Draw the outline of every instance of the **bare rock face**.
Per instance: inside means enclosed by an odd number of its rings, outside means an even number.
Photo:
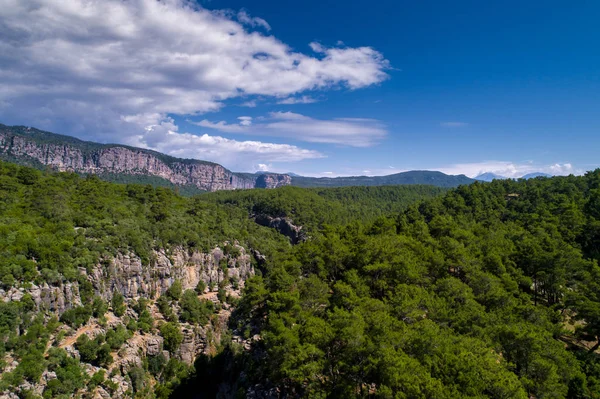
[[[177,280],[181,282],[184,290],[195,289],[201,279],[208,286],[212,285],[216,286],[224,280],[229,278],[243,281],[255,274],[251,262],[251,257],[242,246],[237,246],[240,256],[228,258],[227,276],[219,263],[225,256],[220,248],[216,248],[208,253],[198,252],[190,252],[183,248],[176,248],[168,253],[163,250],[153,252],[152,260],[149,265],[142,265],[141,259],[133,254],[119,254],[114,258],[98,264],[88,273],[84,268],[79,270],[92,283],[95,293],[107,301],[111,300],[114,293],[119,292],[127,299],[142,297],[154,299],[161,295]],[[12,288],[7,291],[0,289],[0,299],[5,302],[20,300],[25,294],[29,294],[39,308],[61,315],[64,311],[82,305],[78,284],[74,283],[63,283],[57,286],[50,286],[46,284],[40,286],[32,285],[28,288]]]
[[[183,336],[183,340],[179,348],[178,353],[178,358],[187,364],[193,364],[197,354],[203,352],[203,350],[206,345],[205,340],[205,336],[202,332],[200,328],[188,327],[187,326],[182,329]]]
[[[146,342],[146,354],[149,356],[156,356],[160,354],[162,349],[163,342],[163,338],[159,336],[151,336]]]
[[[259,176],[233,173],[219,164],[201,161],[175,158],[151,151],[137,148],[115,145],[104,145],[76,140],[72,138],[41,131],[35,129],[0,125],[0,153],[16,158],[30,160],[53,167],[61,171],[96,174],[104,173],[151,176],[159,177],[177,185],[191,185],[205,191],[258,188],[274,188],[291,184],[291,177],[287,175],[265,174]]]
[[[283,186],[290,185],[291,183],[291,178],[289,175],[271,174],[262,174],[256,179],[255,188],[275,188]]]
[[[38,308],[61,314],[65,311],[74,307],[81,306],[81,300],[79,294],[77,283],[64,283],[57,286],[50,286],[45,283],[39,287],[33,284],[27,289],[13,287],[6,292],[0,289],[0,299],[6,302],[11,301],[19,301],[27,293],[31,296]]]
[[[148,298],[155,298],[167,290],[175,280],[179,280],[184,290],[195,289],[201,279],[207,285],[217,285],[226,278],[244,280],[254,274],[250,255],[248,255],[243,247],[238,246],[240,256],[228,260],[227,278],[219,264],[224,255],[221,249],[216,248],[209,253],[195,252],[190,253],[182,248],[177,248],[168,254],[163,250],[153,252],[154,260],[147,266],[143,266],[140,258],[134,255],[128,255],[120,254],[110,262],[109,266],[97,265],[88,276],[96,292],[106,300],[111,299],[114,292],[119,292],[126,298],[135,298],[140,296]]]
[[[218,247],[206,253],[178,247],[167,250],[154,251],[151,255],[149,264],[143,264],[140,258],[134,254],[120,254],[110,259],[104,259],[89,270],[82,268],[78,270],[91,283],[95,294],[109,302],[117,291],[124,296],[128,305],[140,297],[155,299],[163,293],[178,279],[184,289],[195,289],[201,280],[208,286],[218,287],[221,282],[226,281],[225,288],[228,296],[239,297],[246,279],[254,275],[250,254],[241,246],[236,243],[224,243],[238,249],[227,255]],[[113,356],[114,362],[105,370],[115,388],[98,387],[91,393],[92,397],[100,399],[129,397],[132,387],[127,373],[133,368],[142,367],[146,358],[162,354],[166,359],[175,358],[191,366],[200,353],[209,354],[220,342],[228,328],[228,321],[232,311],[231,304],[219,302],[217,291],[209,289],[202,297],[206,300],[217,301],[220,311],[205,325],[178,324],[184,339],[173,354],[164,349],[164,339],[157,328],[162,321],[162,316],[156,317],[158,310],[155,303],[149,308],[157,323],[151,333],[135,332]],[[60,315],[65,311],[82,304],[78,282],[40,285],[31,284],[25,287],[0,290],[0,301],[17,301],[29,294],[38,308]],[[84,334],[92,339],[119,325],[124,325],[129,317],[134,319],[139,315],[129,306],[124,317],[117,317],[109,312],[102,323],[92,318],[63,341],[61,345],[72,358],[81,359],[76,346],[76,338]],[[57,378],[55,373],[46,371],[38,383],[21,385],[18,390],[22,393],[29,389],[41,397],[49,381]],[[85,362],[85,371],[90,376],[101,369]],[[6,371],[12,370],[19,364],[8,357]],[[0,391],[0,398],[15,399],[12,393]],[[236,280],[237,284],[229,283],[229,279]]]
[[[257,215],[255,218],[255,222],[263,226],[270,227],[276,229],[280,233],[288,237],[293,245],[306,240],[306,236],[302,230],[302,226],[298,226],[294,225],[290,219],[286,218],[279,218],[281,217],[274,218],[270,216],[264,215]]]

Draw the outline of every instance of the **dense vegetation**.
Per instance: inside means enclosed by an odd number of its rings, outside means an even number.
[[[597,352],[600,340],[600,267],[600,170],[583,176],[472,184],[455,189],[444,196],[415,205],[396,216],[365,223],[354,222],[344,226],[328,226],[316,237],[274,257],[266,274],[250,281],[238,310],[236,329],[250,335],[260,332],[262,339],[249,354],[232,345],[208,366],[201,360],[197,380],[203,382],[203,372],[221,370],[220,378],[244,391],[262,383],[263,389],[276,388],[284,395],[307,397],[459,398],[464,397],[519,398],[600,398],[600,365]],[[247,377],[243,382],[230,377],[242,369]],[[201,389],[191,381],[189,390]]]
[[[4,137],[5,144],[0,149],[0,160],[11,162],[44,170],[50,167],[41,163],[41,158],[34,158],[18,151],[16,156],[12,151],[15,139],[25,139],[33,145],[55,145],[59,147],[67,147],[79,151],[84,159],[90,160],[98,156],[99,151],[114,147],[126,148],[137,153],[148,154],[163,162],[166,166],[200,164],[205,165],[218,166],[214,163],[200,160],[176,158],[165,154],[150,150],[122,145],[106,144],[80,140],[76,138],[44,131],[35,128],[22,126],[7,126],[0,123],[0,132]],[[454,176],[434,171],[410,171],[384,176],[361,176],[326,178],[307,177],[290,174],[292,186],[325,188],[338,187],[361,186],[409,185],[430,185],[440,187],[456,187],[462,184],[469,184],[475,181],[463,175]],[[168,180],[160,177],[142,173],[138,170],[132,169],[125,173],[122,168],[119,173],[100,173],[99,178],[116,183],[145,184],[176,189],[183,195],[194,195],[200,193],[200,189],[191,185],[175,185]],[[232,173],[238,177],[248,182],[257,180],[257,175],[249,173]]]
[[[103,373],[126,342],[143,334],[161,334],[164,350],[173,355],[183,343],[181,325],[200,326],[210,322],[225,302],[235,305],[229,333],[253,343],[245,347],[225,334],[220,345],[190,368],[172,356],[168,359],[161,353],[123,372],[135,397],[203,397],[277,394],[286,397],[475,398],[600,398],[600,266],[600,170],[586,175],[473,184],[448,191],[425,186],[322,189],[286,188],[212,193],[186,199],[168,189],[130,184],[120,185],[67,173],[55,174],[0,162],[0,279],[3,290],[37,284],[79,283],[83,306],[73,307],[58,317],[37,308],[30,295],[0,304],[1,369],[0,391],[39,381],[49,371],[56,376],[45,385],[43,397],[67,396],[100,386],[116,396],[117,388]],[[95,294],[81,272],[120,252],[133,252],[151,265],[153,249],[182,247],[204,251],[235,240],[266,255],[255,276],[246,282],[241,299],[230,299],[220,286],[216,305],[198,296],[208,288],[200,283],[195,290],[184,290],[177,280],[155,301],[125,299],[119,293],[106,303]],[[253,223],[252,214],[288,217],[310,230],[309,240],[293,246],[282,235]],[[82,335],[74,343],[79,360],[58,345],[68,330],[91,322],[105,323],[105,332],[92,338]],[[125,321],[111,328],[106,323],[107,312]],[[13,358],[19,365],[4,372]],[[162,315],[157,323],[151,305]],[[226,252],[238,251],[226,245]]]
[[[126,299],[117,291],[108,302],[98,296],[86,276],[95,266],[108,267],[108,261],[120,253],[132,253],[140,257],[145,268],[153,264],[153,250],[167,250],[178,247],[205,252],[226,242],[238,242],[245,248],[258,250],[269,259],[292,250],[289,240],[274,230],[257,225],[250,216],[256,210],[252,201],[274,204],[261,210],[311,223],[316,235],[326,223],[339,224],[348,220],[347,212],[367,221],[389,211],[404,209],[409,203],[438,194],[441,190],[427,187],[372,189],[348,189],[333,192],[304,190],[293,188],[282,190],[256,190],[228,193],[230,197],[204,195],[188,198],[169,189],[147,185],[106,183],[95,176],[83,177],[73,173],[56,173],[0,162],[0,293],[7,302],[0,301],[0,392],[17,389],[21,396],[36,395],[28,388],[51,375],[42,393],[44,397],[65,397],[101,386],[110,394],[118,395],[118,388],[109,378],[119,371],[106,372],[121,353],[127,340],[146,334],[158,334],[164,339],[163,348],[172,354],[178,350],[183,338],[180,325],[202,326],[213,321],[223,303],[230,301],[222,287],[207,287],[200,282],[195,290],[183,290],[177,281],[155,301]],[[144,359],[143,366],[124,372],[136,395],[166,397],[189,375],[191,369],[173,356],[169,360],[160,354]],[[80,295],[81,305],[70,304],[63,314],[55,314],[36,304],[28,290],[36,286],[62,287],[72,283]],[[63,348],[64,338],[95,324],[105,332],[93,336],[79,335],[72,344],[79,354],[78,359]],[[217,292],[218,304],[199,298],[206,289]],[[149,307],[154,305],[164,321],[156,321]],[[236,256],[236,248],[225,244],[225,255]],[[27,293],[15,299],[4,295],[15,290]],[[107,322],[109,317],[122,322],[111,327]],[[300,204],[301,213],[289,205],[290,201]],[[154,381],[154,390],[150,389],[149,378]],[[91,374],[89,367],[99,370]]]
[[[305,189],[294,187],[282,187],[276,190],[221,191],[207,194],[202,199],[224,205],[231,205],[245,209],[253,215],[265,214],[275,217],[289,217],[312,232],[320,231],[326,225],[342,225],[355,221],[371,221],[380,216],[393,214],[402,211],[409,205],[423,199],[435,197],[448,190],[444,188],[431,186],[412,185],[414,186],[403,186],[353,187],[322,189]]]

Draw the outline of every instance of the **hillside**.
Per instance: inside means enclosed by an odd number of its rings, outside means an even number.
[[[24,126],[7,126],[0,124],[0,159],[40,169],[47,167],[60,171],[71,171],[83,174],[95,174],[104,180],[120,183],[150,184],[157,187],[177,188],[182,194],[195,194],[207,191],[258,188],[273,188],[288,185],[307,187],[381,186],[386,185],[431,185],[441,187],[455,187],[462,184],[469,184],[475,181],[464,176],[450,176],[440,172],[414,171],[385,176],[373,177],[362,176],[358,177],[320,178],[304,177],[293,174],[280,174],[264,172],[254,174],[248,173],[235,173],[218,164],[201,160],[176,158],[155,151],[115,144],[101,144],[77,139],[73,137],[51,133]]]
[[[254,221],[259,203],[273,205],[260,207],[260,216],[283,217],[290,224],[307,221],[311,238],[321,234],[317,219],[337,225],[348,219],[348,213],[361,214],[364,220],[373,220],[395,201],[395,209],[403,210],[411,203],[440,194],[443,190],[435,187],[353,188],[338,190],[330,196],[317,191],[288,187],[271,190],[251,190],[222,192],[187,198],[167,188],[104,182],[97,177],[38,170],[0,161],[0,361],[0,397],[66,397],[80,395],[87,397],[167,397],[188,378],[198,357],[213,355],[234,342],[250,347],[255,340],[229,328],[228,324],[249,277],[265,272],[277,253],[291,250],[290,239],[276,229],[264,227]],[[358,198],[356,203],[346,201],[350,196]]]
[[[22,126],[6,126],[0,124],[0,159],[40,168],[47,166],[63,171],[72,171],[84,174],[92,173],[110,181],[126,183],[149,183],[157,186],[180,187],[185,191],[210,191],[246,188],[271,188],[289,184],[291,178],[286,175],[270,174],[257,175],[234,173],[218,164],[199,160],[176,158],[150,150],[119,145],[95,143]]]
[[[488,182],[498,179],[502,180],[507,178],[505,177],[494,173],[488,172],[479,175],[474,178],[476,180]]]
[[[410,171],[384,176],[362,176],[329,178],[325,177],[321,178],[293,176],[291,180],[292,185],[300,187],[335,187],[358,186],[373,186],[396,185],[431,185],[441,187],[456,187],[460,185],[471,184],[476,180],[468,178],[464,175],[447,175],[441,172],[433,171]]]
[[[83,178],[73,173],[51,173],[0,162],[0,351],[0,393],[6,397],[59,397],[80,396],[157,398],[292,397],[523,398],[597,398],[600,391],[599,263],[600,211],[600,170],[581,177],[494,181],[449,189],[421,186],[304,189],[296,187],[212,193],[187,199],[166,188],[103,182],[93,175]],[[293,241],[282,225],[307,233]],[[280,221],[271,228],[261,226],[260,217]]]
[[[202,391],[210,398],[227,386],[252,398],[275,394],[279,397],[519,398],[598,398],[600,394],[600,345],[599,308],[600,170],[583,176],[525,180],[499,180],[489,184],[475,183],[414,205],[396,215],[362,223],[322,227],[321,233],[283,253],[278,253],[261,276],[249,279],[231,327],[251,337],[258,335],[262,338],[245,351],[232,344],[216,357],[200,358],[195,375],[176,391],[177,397],[192,397]],[[236,378],[243,371],[245,379]]]

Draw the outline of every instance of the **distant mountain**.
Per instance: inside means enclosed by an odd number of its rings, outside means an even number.
[[[490,172],[486,172],[475,177],[474,179],[477,180],[481,181],[490,182],[497,179],[507,179],[506,177],[495,174]]]
[[[302,176],[292,172],[286,172],[281,174],[287,175],[293,177],[302,177]],[[268,174],[272,172],[264,171],[258,171],[254,172],[257,175],[259,175]]]
[[[525,179],[527,179],[539,177],[552,177],[552,175],[546,173],[538,172],[533,172],[535,173],[530,173],[525,175],[520,178]]]
[[[62,171],[70,171],[86,174],[96,174],[106,180],[122,183],[138,183],[185,188],[187,192],[200,191],[212,191],[245,188],[272,188],[290,184],[291,180],[290,176],[271,173],[257,175],[246,173],[235,173],[218,164],[199,160],[175,158],[155,151],[115,144],[101,144],[77,139],[73,137],[56,134],[24,126],[7,126],[0,124],[0,159],[40,168],[50,167]]]
[[[288,185],[307,187],[377,186],[390,185],[431,185],[441,187],[453,187],[476,182],[464,175],[449,175],[434,171],[413,171],[384,176],[369,177],[365,176],[326,178],[303,177],[296,174],[278,174],[269,172],[243,173],[233,172],[216,163],[199,160],[175,158],[155,151],[116,144],[101,144],[23,126],[8,126],[0,124],[0,159],[43,169],[48,167],[61,171],[70,171],[83,174],[95,174],[105,180],[121,183],[139,183],[157,186],[177,187],[183,192],[191,194],[204,191],[258,188],[273,188]]]
[[[464,175],[447,175],[441,172],[435,171],[410,171],[384,176],[362,176],[329,178],[325,177],[321,178],[293,176],[291,183],[293,186],[306,187],[333,187],[356,186],[372,186],[395,185],[412,185],[416,184],[427,185],[432,185],[440,187],[455,187],[461,185],[470,184],[476,181]]]

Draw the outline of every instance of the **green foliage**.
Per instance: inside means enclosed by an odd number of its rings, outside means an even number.
[[[600,345],[600,171],[585,176],[477,183],[447,191],[423,186],[399,187],[352,187],[304,190],[296,187],[212,193],[187,199],[165,188],[108,184],[96,178],[34,171],[0,162],[0,281],[5,290],[33,283],[58,286],[76,281],[84,305],[64,312],[60,320],[74,328],[104,314],[108,305],[98,298],[80,270],[100,266],[106,274],[112,272],[104,261],[119,252],[140,255],[146,268],[153,263],[153,250],[179,248],[207,251],[226,242],[239,243],[251,257],[257,275],[244,282],[244,292],[231,317],[231,328],[247,339],[260,335],[248,351],[229,341],[224,331],[217,356],[197,366],[216,388],[223,382],[241,394],[258,383],[278,390],[281,396],[300,397],[460,398],[599,398],[600,372],[597,350]],[[56,348],[45,349],[57,326],[28,294],[17,302],[0,302],[0,356],[9,353],[20,365],[2,375],[2,388],[38,381],[44,369],[61,370],[62,379],[48,384],[44,397],[76,395],[89,382],[78,361]],[[214,311],[212,304],[197,298],[207,287],[184,291],[177,280],[155,303],[167,321],[159,326],[166,351],[176,352],[183,340],[180,322],[205,325]],[[110,303],[114,313],[122,316],[130,305],[138,316],[92,340],[84,335],[75,343],[83,362],[107,366],[111,351],[120,349],[134,331],[150,332],[154,324],[145,299],[127,304],[117,292]],[[147,359],[148,372],[157,379],[154,396],[178,395],[190,379],[191,368],[175,359],[167,361],[161,354]],[[274,230],[256,225],[249,216],[258,214],[290,218],[307,232],[308,241],[293,246]],[[150,386],[142,369],[129,374],[138,396],[145,396]],[[231,243],[224,246],[223,269],[243,252]],[[227,277],[219,285],[218,299],[225,302]],[[111,385],[98,375],[89,386]],[[564,326],[574,325],[572,334]]]
[[[154,321],[150,313],[147,309],[144,309],[140,314],[138,318],[137,324],[139,329],[145,333],[148,333],[153,329]]]
[[[173,322],[169,322],[162,324],[159,328],[161,334],[164,340],[164,345],[165,349],[172,353],[176,351],[179,347],[183,340],[183,335],[180,329],[178,324]]]
[[[167,289],[166,293],[167,297],[173,300],[178,301],[181,297],[183,292],[182,285],[180,280],[175,280],[171,286]]]
[[[208,321],[210,316],[214,310],[213,302],[207,300],[201,301],[194,290],[186,290],[183,294],[180,304],[181,308],[180,319],[181,321],[193,324],[205,325]]]
[[[44,398],[60,397],[61,395],[70,396],[79,390],[85,387],[87,376],[81,366],[79,360],[70,357],[64,349],[56,348],[50,348],[48,352],[48,370],[56,373],[57,378],[49,381],[43,394]],[[94,375],[92,379],[92,383],[98,380],[99,376]]]
[[[99,297],[95,297],[93,301],[92,308],[92,313],[93,317],[98,318],[104,316],[104,315],[108,310],[108,305],[103,299]]]
[[[581,178],[573,177],[519,181],[501,181],[458,188],[442,197],[411,206],[396,217],[383,217],[344,226],[324,226],[312,239],[274,257],[262,277],[248,280],[237,314],[237,330],[261,331],[263,339],[256,353],[267,353],[260,360],[243,367],[252,373],[255,382],[268,380],[286,393],[309,397],[362,397],[374,392],[379,397],[407,397],[580,398],[597,397],[599,367],[582,353],[599,348],[600,273],[595,233],[596,219],[596,198],[588,200],[586,195],[597,195],[586,187],[599,183],[598,172]],[[592,343],[586,348],[565,345],[564,316],[578,323],[577,333]],[[249,361],[242,356],[239,364]]]
[[[113,359],[110,353],[112,344],[105,343],[105,338],[103,335],[99,335],[94,339],[90,339],[86,334],[82,334],[77,340],[75,345],[80,355],[81,360],[87,363],[91,363],[98,366],[105,367],[112,363]]]
[[[197,294],[201,295],[202,294],[203,294],[207,287],[205,282],[202,280],[200,280],[197,285],[195,291],[196,289]]]
[[[117,292],[115,292],[111,300],[112,309],[115,316],[120,317],[124,315],[126,310],[126,306],[124,300],[124,298],[121,293]]]
[[[104,382],[106,377],[105,376],[105,371],[101,369],[102,370],[100,370],[93,374],[92,378],[90,379],[89,386],[92,389],[98,386]]]
[[[162,314],[164,318],[170,321],[176,321],[177,317],[173,310],[173,309],[169,300],[166,295],[161,295],[163,296],[159,297],[156,303],[159,310]]]
[[[92,308],[89,306],[81,306],[66,310],[61,316],[60,320],[65,323],[74,328],[78,328],[83,325],[86,324],[90,317],[92,316],[93,312]]]
[[[285,239],[272,230],[257,225],[247,218],[245,209],[222,206],[201,197],[189,198],[183,197],[168,189],[133,184],[121,185],[104,182],[95,176],[82,177],[72,173],[49,173],[0,162],[0,253],[0,284],[6,289],[26,283],[59,285],[67,281],[78,281],[84,306],[93,301],[93,290],[89,282],[77,269],[83,268],[89,271],[103,260],[115,256],[118,252],[138,255],[146,265],[151,262],[153,248],[169,248],[178,246],[207,251],[224,242],[239,240],[242,245],[247,245],[250,238],[256,246],[267,245],[262,253],[268,253],[273,246],[285,245]],[[119,307],[111,306],[119,313]]]
[[[106,342],[112,350],[119,350],[127,339],[131,338],[132,334],[122,325],[119,325],[114,329],[109,330],[106,334]]]
[[[217,294],[217,298],[221,303],[225,303],[227,301],[227,297],[226,292],[224,288],[220,287],[218,290]]]
[[[381,216],[403,211],[408,205],[427,198],[431,198],[444,193],[447,189],[437,187],[416,185],[411,186],[351,187],[320,189],[302,189],[295,187],[282,187],[275,190],[262,190],[258,189],[232,192],[222,191],[202,195],[202,199],[224,205],[233,205],[247,209],[251,215],[268,215],[272,217],[289,217],[298,225],[302,225],[311,232],[315,232],[328,224],[344,224],[356,221],[371,221]],[[224,249],[226,253],[236,247],[228,245]]]
[[[133,387],[134,393],[137,392],[141,391],[144,387],[145,383],[145,373],[143,369],[139,367],[133,367],[128,371],[128,375],[130,378]]]
[[[160,376],[164,369],[166,364],[167,364],[167,361],[165,357],[162,353],[157,354],[159,355],[149,357],[148,360],[148,370],[153,376],[158,377]]]
[[[429,184],[442,187],[455,187],[461,185],[471,184],[475,181],[463,175],[454,176],[452,175],[446,175],[440,172],[430,171],[410,171],[384,176],[359,176],[347,177],[321,178],[297,176],[292,176],[292,185],[300,187],[335,187],[358,186],[375,186],[398,185],[420,185]]]

